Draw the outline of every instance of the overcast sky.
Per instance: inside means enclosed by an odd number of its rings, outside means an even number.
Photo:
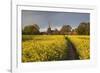
[[[48,27],[48,23],[52,24],[51,25],[52,30],[53,29],[57,28],[59,30],[62,26],[63,25],[69,25],[73,28],[77,27],[81,22],[90,22],[90,14],[88,13],[76,13],[72,12],[74,13],[70,12],[54,12],[40,11],[36,11],[26,10],[22,10],[22,27],[23,27],[27,25],[36,24],[40,27],[40,31],[46,31]]]

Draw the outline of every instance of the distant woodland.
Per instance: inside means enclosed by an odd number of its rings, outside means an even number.
[[[40,26],[39,28],[38,24],[34,24],[25,26],[22,30],[22,34],[27,35],[90,35],[90,23],[88,22],[82,22],[78,25],[79,26],[73,29],[70,25],[65,25],[61,26],[61,28],[59,31],[56,27],[53,31],[52,29],[53,25],[52,28],[50,24],[48,24],[47,30],[43,32],[40,31]]]

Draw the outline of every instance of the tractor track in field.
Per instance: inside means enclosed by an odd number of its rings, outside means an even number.
[[[68,47],[67,56],[67,60],[79,60],[79,56],[77,52],[76,53],[76,49],[70,40],[66,37],[65,39],[68,41],[67,45],[68,43]]]

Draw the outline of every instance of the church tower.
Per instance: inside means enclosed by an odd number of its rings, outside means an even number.
[[[49,26],[47,30],[47,34],[52,34],[51,26],[50,25],[52,24],[48,23]]]

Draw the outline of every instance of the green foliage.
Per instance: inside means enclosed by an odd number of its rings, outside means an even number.
[[[80,24],[77,29],[78,34],[81,35],[90,35],[90,23],[83,22],[81,23]]]
[[[67,34],[72,31],[70,30],[72,29],[70,25],[63,25],[60,31],[61,34]]]
[[[23,30],[22,29],[22,34],[26,34],[30,35],[35,34],[39,34],[39,26],[36,24],[32,24],[34,25],[29,25],[25,26]]]

